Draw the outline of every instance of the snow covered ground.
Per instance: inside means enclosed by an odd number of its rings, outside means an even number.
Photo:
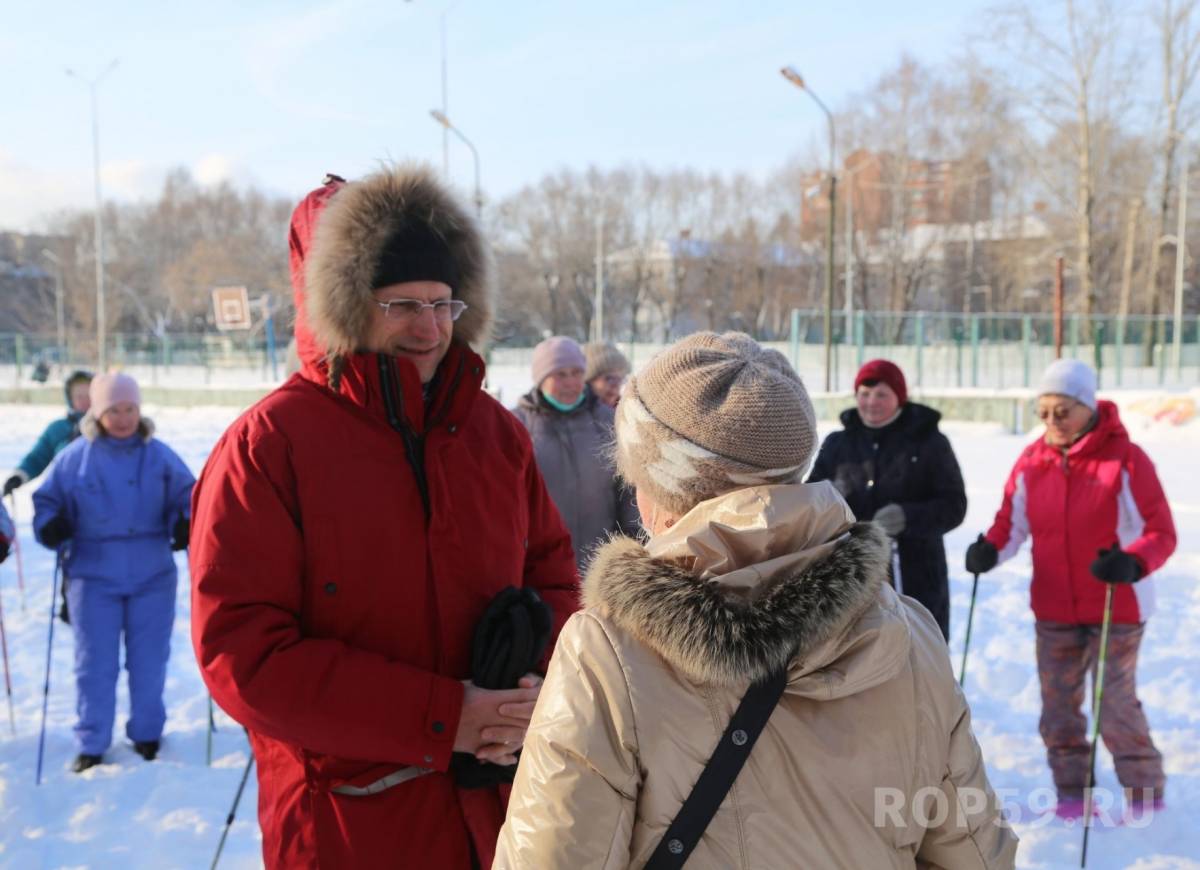
[[[245,738],[234,722],[218,712],[211,767],[205,765],[206,695],[190,650],[186,562],[180,557],[179,604],[167,690],[169,716],[162,754],[155,763],[144,763],[123,741],[113,745],[105,764],[77,777],[66,769],[75,753],[71,732],[74,702],[71,631],[56,623],[43,785],[34,787],[53,557],[33,541],[29,527],[32,487],[24,487],[17,498],[26,587],[26,607],[22,609],[13,557],[0,567],[0,581],[13,682],[17,737],[9,735],[6,712],[0,714],[0,868],[192,868],[209,866],[248,755]],[[1174,427],[1131,412],[1126,424],[1156,463],[1170,499],[1180,536],[1180,550],[1157,576],[1159,611],[1150,622],[1141,656],[1140,693],[1168,768],[1168,808],[1144,824],[1096,828],[1091,837],[1089,868],[1200,869],[1200,829],[1193,814],[1200,802],[1200,464],[1195,459],[1200,423]],[[1019,867],[1037,868],[1078,867],[1080,830],[1030,814],[1027,807],[1051,786],[1037,729],[1039,699],[1034,660],[1033,627],[1027,593],[1031,563],[1027,552],[981,579],[966,689],[992,781],[1021,813]],[[970,507],[966,523],[946,539],[952,571],[953,623],[952,661],[960,662],[971,583],[961,572],[963,550],[989,522],[998,504],[1004,479],[1025,441],[991,424],[945,424],[966,475]],[[236,414],[231,408],[146,408],[160,434],[198,473],[215,439]],[[0,470],[11,468],[53,414],[46,406],[0,405]],[[257,792],[252,774],[222,858],[222,868],[261,867],[256,816]],[[1110,757],[1102,750],[1098,767],[1099,786],[1117,790]],[[123,682],[117,709],[128,708]]]

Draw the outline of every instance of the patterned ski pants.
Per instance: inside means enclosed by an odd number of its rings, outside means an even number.
[[[1090,671],[1094,683],[1101,630],[1101,625],[1080,625],[1040,621],[1036,623],[1037,657],[1042,700],[1040,727],[1055,785],[1060,793],[1081,793],[1087,782],[1090,746],[1086,717],[1081,710],[1085,693],[1086,676]],[[1138,651],[1145,624],[1110,624],[1101,710],[1100,734],[1112,755],[1118,780],[1125,789],[1153,788],[1155,797],[1161,797],[1165,783],[1162,759],[1151,738],[1149,725],[1137,698],[1135,681]]]

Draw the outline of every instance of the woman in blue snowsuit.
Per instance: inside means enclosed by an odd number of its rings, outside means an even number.
[[[78,722],[75,727],[79,753],[72,768],[78,773],[100,763],[112,739],[121,638],[124,634],[131,712],[125,730],[136,751],[149,761],[156,757],[165,720],[163,695],[172,626],[174,621],[177,574],[172,551],[186,548],[193,476],[174,451],[153,437],[153,423],[140,416],[140,394],[136,382],[126,374],[99,375],[90,384],[91,409],[81,424],[81,437],[63,451],[34,497],[34,533],[43,545],[59,551],[64,570],[72,579],[68,593],[76,644],[75,665]]]

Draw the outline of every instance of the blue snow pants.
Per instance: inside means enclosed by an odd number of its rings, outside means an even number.
[[[116,688],[120,665],[120,644],[123,636],[131,708],[125,735],[134,742],[160,740],[166,717],[163,697],[175,608],[177,573],[172,569],[131,584],[115,584],[105,580],[72,577],[68,589],[68,600],[75,637],[75,669],[78,721],[74,729],[80,754],[101,755],[111,745],[116,703]]]

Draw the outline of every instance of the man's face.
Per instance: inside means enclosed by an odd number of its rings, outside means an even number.
[[[453,330],[453,320],[439,320],[432,309],[426,308],[416,315],[406,314],[394,305],[386,314],[383,308],[373,304],[366,343],[368,350],[411,360],[417,367],[422,383],[430,383],[449,347]],[[452,299],[452,289],[444,283],[432,281],[414,281],[394,284],[376,289],[373,294],[377,302],[391,302],[399,300],[414,300],[425,304]]]
[[[69,399],[71,408],[75,411],[81,413],[86,413],[90,407],[90,401],[89,384],[86,382],[78,382],[71,385],[69,392]]]

